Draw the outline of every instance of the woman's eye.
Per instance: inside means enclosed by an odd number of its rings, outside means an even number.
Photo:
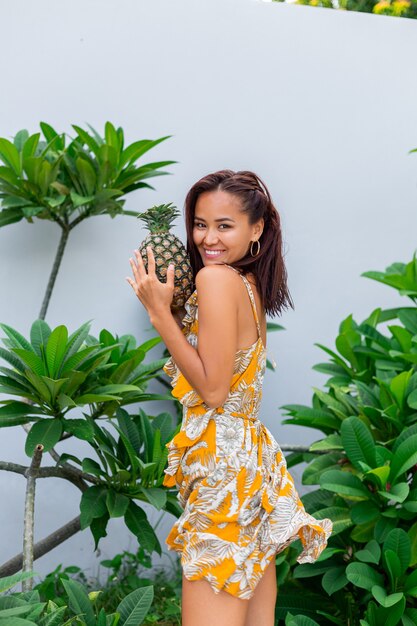
[[[202,223],[195,223],[194,226],[196,227],[200,227],[200,226],[204,227],[206,225]],[[225,224],[220,224],[220,226],[225,226],[223,227],[229,228],[229,225]]]

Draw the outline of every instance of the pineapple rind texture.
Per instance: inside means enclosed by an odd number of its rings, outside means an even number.
[[[155,206],[142,213],[138,217],[143,220],[150,231],[145,240],[140,244],[139,249],[144,261],[144,266],[148,271],[148,263],[146,251],[146,246],[150,245],[154,253],[155,261],[155,271],[159,280],[166,282],[167,268],[170,262],[174,262],[175,266],[174,277],[174,290],[172,308],[182,308],[192,293],[193,283],[193,272],[187,251],[180,239],[170,232],[171,222],[180,214],[175,205],[170,203]]]
[[[184,306],[192,293],[193,281],[193,274],[187,251],[181,241],[171,232],[153,234],[151,232],[140,245],[139,249],[143,259],[146,271],[148,271],[148,262],[146,250],[146,246],[150,245],[154,253],[155,261],[155,271],[158,278],[162,282],[166,281],[167,268],[170,262],[174,262],[175,266],[174,277],[174,292],[172,305],[179,308]]]

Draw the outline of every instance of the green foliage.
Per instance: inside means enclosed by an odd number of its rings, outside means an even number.
[[[147,393],[147,384],[161,369],[166,359],[143,363],[148,351],[160,342],[160,337],[151,339],[137,347],[133,336],[114,337],[105,329],[100,332],[99,340],[89,334],[89,323],[84,324],[69,336],[66,326],[59,326],[52,331],[44,320],[38,320],[31,326],[30,341],[10,326],[0,324],[7,336],[3,341],[7,348],[0,348],[0,355],[11,367],[0,367],[0,392],[25,398],[32,403],[8,399],[0,400],[0,428],[33,422],[27,436],[25,449],[28,456],[32,456],[35,446],[42,443],[46,452],[69,436],[81,439],[90,445],[94,456],[81,459],[65,453],[61,454],[59,464],[63,470],[77,470],[77,476],[86,482],[80,504],[82,529],[90,527],[97,548],[100,538],[106,536],[106,527],[110,517],[123,517],[127,526],[147,550],[161,552],[161,547],[144,511],[136,502],[147,502],[158,510],[165,509],[178,516],[182,511],[174,494],[162,485],[168,452],[166,445],[173,434],[172,416],[165,412],[151,418],[140,408],[136,415],[130,415],[122,406],[154,400],[172,400],[171,394]],[[79,411],[80,407],[89,409],[82,418],[70,416],[70,412]],[[107,421],[112,429],[105,429],[102,421]]]
[[[62,607],[65,603],[65,593],[63,583],[71,578],[82,584],[89,593],[89,597],[94,599],[94,608],[98,614],[102,609],[107,615],[115,612],[123,598],[140,589],[154,587],[154,597],[152,606],[144,619],[144,626],[157,623],[174,625],[181,623],[181,606],[180,602],[182,578],[182,573],[179,560],[175,559],[173,571],[168,573],[165,567],[161,566],[157,571],[151,573],[152,561],[150,553],[140,547],[136,553],[124,552],[100,563],[108,572],[104,582],[100,582],[98,575],[87,578],[80,568],[72,566],[62,570],[61,566],[46,576],[44,580],[35,586],[35,590],[39,592],[41,601],[47,602],[51,601]],[[99,592],[94,591],[99,588]]]
[[[13,367],[0,367],[0,392],[25,398],[33,403],[5,400],[1,401],[5,406],[0,409],[0,427],[35,422],[39,442],[51,448],[60,438],[62,433],[66,432],[88,441],[93,438],[94,431],[91,421],[71,419],[67,417],[70,411],[89,405],[92,409],[91,415],[94,419],[102,415],[113,416],[117,407],[150,400],[170,399],[169,395],[152,394],[146,393],[147,384],[166,362],[164,358],[147,364],[143,363],[148,351],[161,341],[158,336],[137,347],[133,335],[114,337],[104,328],[97,339],[89,334],[90,321],[84,324],[69,336],[67,328],[62,325],[52,330],[44,320],[36,320],[31,327],[30,342],[16,330],[5,324],[0,325],[8,337],[2,340],[7,348],[0,348],[0,357]],[[55,427],[39,426],[47,417],[56,419]]]
[[[294,4],[297,4],[343,10],[373,13],[379,15],[385,15],[397,17],[404,17],[413,19],[417,19],[417,0],[295,0]],[[272,0],[280,2],[287,0]]]
[[[316,344],[330,356],[330,362],[317,364],[314,370],[330,375],[326,383],[327,391],[314,388],[312,406],[288,405],[283,407],[291,417],[283,422],[321,430],[322,438],[310,446],[309,453],[288,455],[288,466],[304,461],[308,463],[303,475],[303,484],[321,486],[302,497],[305,508],[318,519],[328,517],[332,519],[334,528],[327,547],[315,563],[294,565],[289,590],[302,586],[303,578],[308,578],[308,593],[322,594],[323,602],[334,606],[317,611],[330,623],[343,624],[346,618],[362,626],[394,625],[401,623],[406,626],[417,623],[417,356],[417,263],[415,254],[409,264],[395,263],[382,272],[366,272],[362,275],[396,289],[399,294],[410,298],[414,306],[386,310],[376,309],[359,325],[350,314],[341,324],[335,341],[336,351]],[[295,612],[304,613],[305,595]],[[285,593],[279,602],[285,603]],[[386,332],[380,327],[386,323]]]
[[[136,162],[150,150],[170,137],[164,137],[154,140],[139,140],[125,147],[123,129],[114,127],[109,121],[105,123],[104,136],[100,136],[91,126],[89,131],[74,124],[75,137],[67,143],[66,133],[59,134],[48,124],[40,122],[41,132],[30,135],[27,130],[20,130],[15,136],[13,142],[5,138],[0,138],[0,160],[4,165],[0,166],[0,196],[2,208],[0,212],[0,227],[25,219],[32,223],[34,218],[54,221],[69,230],[86,217],[107,214],[113,218],[119,214],[136,216],[137,212],[125,211],[123,195],[141,188],[155,189],[145,179],[168,174],[162,169],[176,161],[159,161],[137,166]]]
[[[118,604],[114,612],[108,614],[103,608],[97,609],[95,601],[100,592],[88,593],[84,585],[79,582],[67,577],[62,578],[63,597],[59,598],[60,604],[51,599],[43,600],[38,589],[25,593],[16,592],[0,596],[0,625],[5,626],[62,626],[73,624],[80,626],[139,626],[145,619],[153,600],[153,586],[144,586],[126,595]],[[14,575],[12,583],[9,579],[0,579],[0,589],[11,588],[26,578],[33,577],[34,573]]]

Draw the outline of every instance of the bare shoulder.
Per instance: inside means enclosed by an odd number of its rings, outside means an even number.
[[[238,284],[241,279],[236,272],[222,264],[213,264],[215,265],[205,266],[198,271],[195,280],[196,287],[199,294],[210,295],[217,297],[224,295],[230,295],[232,289],[232,293],[238,293]]]

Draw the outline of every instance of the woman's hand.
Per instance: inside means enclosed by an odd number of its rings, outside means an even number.
[[[132,287],[136,295],[146,309],[152,323],[152,318],[169,311],[173,299],[174,289],[174,264],[169,264],[167,271],[167,278],[166,283],[162,283],[155,274],[155,259],[151,246],[147,246],[148,268],[147,274],[142,257],[138,249],[134,251],[136,257],[137,263],[131,258],[129,259],[133,272],[134,280],[128,277],[126,279]]]

